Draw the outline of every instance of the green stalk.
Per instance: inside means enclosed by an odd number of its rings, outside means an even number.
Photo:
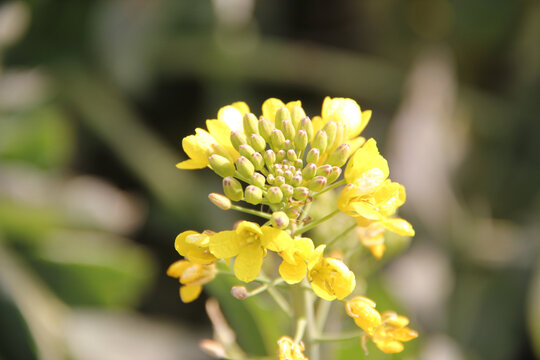
[[[340,211],[341,210],[337,209],[336,210],[320,219],[313,221],[307,225],[300,228],[295,231],[293,235],[299,235],[310,230],[315,227],[324,222],[328,220],[339,213]]]
[[[231,205],[231,209],[234,210],[245,213],[261,217],[261,218],[270,219],[272,218],[271,214],[270,214],[256,210],[242,207],[242,206],[235,205]]]

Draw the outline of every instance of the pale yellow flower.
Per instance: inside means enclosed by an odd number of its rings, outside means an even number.
[[[347,314],[353,318],[356,324],[370,335],[374,335],[373,334],[376,328],[380,325],[382,321],[379,312],[375,309],[376,305],[374,301],[366,297],[362,296],[357,296],[350,300],[346,302],[346,310]]]
[[[283,260],[279,268],[279,272],[282,278],[289,284],[299,283],[307,275],[307,261],[312,258],[314,251],[314,246],[311,239],[303,237],[294,238],[291,246],[278,254],[283,258]]]
[[[179,292],[182,301],[186,303],[191,302],[198,298],[202,290],[202,285],[203,285],[211,281],[215,278],[216,270],[214,264],[205,265],[193,263],[187,260],[180,260],[170,265],[167,271],[167,275],[176,278],[178,278],[181,285]]]
[[[191,262],[202,264],[209,264],[217,261],[218,259],[213,255],[211,253],[209,249],[209,240],[213,233],[206,231],[201,234],[195,231],[184,231],[176,237],[175,244],[175,248],[179,254],[183,256]]]
[[[290,337],[286,336],[282,336],[278,341],[278,354],[279,360],[309,360],[303,353],[304,349],[304,344],[301,342],[296,344]]]
[[[313,118],[313,124],[315,132],[323,128],[326,123],[332,121],[346,125],[346,139],[351,139],[356,137],[361,133],[368,123],[371,117],[371,111],[369,110],[362,112],[359,105],[354,100],[347,98],[334,98],[326,97],[323,102],[321,116],[317,116]]]

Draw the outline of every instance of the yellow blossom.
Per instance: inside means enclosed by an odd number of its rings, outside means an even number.
[[[286,336],[282,336],[278,341],[278,356],[280,360],[309,360],[303,353],[304,349],[304,344],[301,342],[296,344],[290,337]]]
[[[323,257],[325,245],[320,245],[315,249],[314,254],[308,264],[308,278],[311,282],[311,286],[316,295],[326,300],[331,301],[337,298],[340,300],[351,294],[356,285],[354,273],[341,261],[333,258]]]
[[[373,341],[380,350],[388,354],[401,352],[404,348],[402,342],[410,341],[418,336],[418,332],[407,327],[409,320],[406,316],[399,315],[391,311],[387,311],[382,314],[382,325],[376,328],[373,334],[372,339]]]
[[[180,260],[170,265],[167,271],[167,275],[176,278],[178,278],[181,285],[179,292],[181,298],[184,303],[192,302],[199,296],[202,290],[202,285],[206,284],[214,279],[216,271],[214,263],[208,265],[193,263],[187,260]]]
[[[344,174],[345,180],[349,183],[355,184],[357,191],[364,193],[368,193],[374,189],[384,181],[389,176],[389,168],[386,159],[380,154],[375,139],[370,139],[364,143],[363,146],[356,151],[347,164]]]
[[[274,123],[275,123],[275,116],[277,112],[280,108],[285,107],[290,111],[296,106],[301,107],[301,101],[292,101],[285,104],[281,100],[274,98],[270,98],[265,100],[262,106],[262,116],[267,119]]]
[[[190,159],[184,161],[177,164],[176,166],[181,169],[201,169],[207,167],[209,164],[208,157],[217,151],[220,145],[219,146],[218,142],[206,131],[197,127],[195,135],[189,135],[182,140],[182,147]]]
[[[240,155],[234,148],[231,142],[231,132],[235,131],[243,133],[243,117],[245,113],[249,112],[249,107],[244,102],[239,102],[223,107],[218,112],[217,119],[212,119],[205,121],[210,134],[220,145],[224,147],[233,160],[236,160]]]
[[[209,241],[210,237],[213,233],[206,231],[201,234],[191,230],[183,232],[176,237],[175,244],[175,248],[179,254],[183,256],[192,262],[200,264],[209,264],[217,261],[218,259],[209,252]]]
[[[373,335],[374,331],[381,323],[381,316],[377,310],[375,309],[376,305],[374,301],[366,297],[362,296],[357,296],[350,300],[346,302],[346,310],[347,314],[353,318],[356,324],[370,335]]]
[[[362,112],[358,104],[354,100],[347,98],[334,98],[326,97],[323,102],[321,116],[317,116],[313,118],[313,124],[315,132],[323,128],[325,124],[331,121],[338,123],[342,123],[346,125],[346,138],[351,139],[357,137],[363,130],[368,123],[371,117],[371,112],[370,110]]]
[[[283,258],[283,260],[279,268],[279,272],[282,278],[289,284],[299,283],[307,275],[307,266],[306,262],[313,256],[314,250],[314,246],[311,239],[303,237],[295,237],[291,246],[278,254]]]
[[[374,222],[366,226],[358,226],[356,229],[358,237],[363,246],[367,247],[375,258],[380,259],[383,255],[386,249],[386,246],[384,242],[384,233],[385,229],[380,222]]]
[[[242,221],[235,230],[218,232],[210,237],[209,248],[210,252],[216,257],[220,259],[227,259],[235,257],[234,266],[234,272],[237,278],[244,282],[248,282],[254,280],[258,276],[267,250],[278,252],[283,251],[292,245],[292,240],[290,236],[286,231],[268,226],[259,227],[256,223],[246,221]]]

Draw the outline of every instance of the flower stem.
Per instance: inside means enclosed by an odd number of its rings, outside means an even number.
[[[283,296],[275,287],[271,286],[269,286],[267,290],[269,294],[283,311],[290,317],[294,316],[293,315],[292,311],[289,304],[285,298]]]
[[[258,216],[262,218],[269,219],[271,219],[271,214],[270,214],[256,210],[251,209],[236,205],[231,205],[231,209],[253,215]]]
[[[320,346],[315,340],[317,337],[317,332],[315,320],[314,315],[314,300],[313,296],[314,294],[310,291],[304,291],[304,306],[305,316],[307,323],[307,335],[308,339],[309,358],[312,360],[319,360],[320,350]]]
[[[325,188],[319,192],[314,194],[313,193],[313,198],[314,198],[328,191],[338,187],[347,183],[345,179],[341,179],[343,180],[338,181],[331,185]]]
[[[318,342],[330,342],[347,341],[351,340],[358,339],[364,334],[364,331],[354,331],[352,332],[348,332],[335,335],[330,335],[324,334],[314,339],[313,340],[313,341]]]
[[[346,235],[357,226],[356,224],[352,224],[351,226],[347,228],[341,233],[326,243],[327,247],[329,247]]]
[[[313,221],[307,225],[302,227],[298,229],[294,232],[294,235],[299,235],[310,230],[325,221],[331,218],[339,213],[340,211],[341,210],[337,209],[336,210],[327,215],[322,218]]]
[[[306,329],[307,322],[305,317],[299,317],[297,321],[296,333],[295,334],[294,341],[295,343],[299,343],[303,337]]]

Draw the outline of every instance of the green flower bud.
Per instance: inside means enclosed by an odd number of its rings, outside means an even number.
[[[315,176],[308,185],[308,187],[311,191],[316,192],[323,190],[327,183],[327,181],[326,177],[322,176]]]
[[[208,157],[210,166],[215,173],[222,177],[233,176],[235,173],[234,165],[230,160],[222,156],[215,154]]]
[[[263,156],[265,163],[268,168],[270,168],[275,164],[276,160],[276,154],[271,150],[266,150],[263,154]]]
[[[279,150],[284,148],[285,137],[281,131],[277,129],[274,129],[271,134],[271,144],[274,151],[279,151]]]
[[[294,106],[291,111],[291,120],[293,125],[297,130],[298,128],[301,120],[306,117],[306,116],[305,112],[303,108],[299,106]]]
[[[271,185],[275,185],[276,178],[275,177],[273,174],[268,174],[266,178],[267,182]]]
[[[262,201],[263,197],[263,193],[262,189],[258,187],[253,185],[250,185],[246,187],[245,192],[245,201],[251,204],[256,205],[260,204]]]
[[[316,164],[319,160],[320,156],[320,150],[316,148],[312,148],[308,153],[306,157],[306,160],[308,163],[312,163]]]
[[[295,200],[301,201],[305,200],[308,197],[309,193],[309,189],[305,187],[297,187],[294,189],[294,193],[293,195]]]
[[[274,185],[276,186],[280,186],[286,183],[285,178],[283,175],[279,175],[275,177]],[[281,169],[280,171],[283,173],[283,172]]]
[[[344,165],[347,161],[349,157],[351,154],[351,146],[345,143],[340,145],[331,153],[326,161],[326,163],[332,165],[340,167]]]
[[[332,166],[327,164],[321,166],[317,169],[316,174],[317,176],[321,176],[328,177],[332,172]]]
[[[294,187],[288,184],[282,184],[280,187],[280,188],[282,191],[285,198],[288,198],[292,196],[294,192]]]
[[[261,174],[257,172],[256,172],[252,175],[251,180],[252,184],[260,188],[264,188],[266,180],[266,178]]]
[[[291,219],[297,219],[300,215],[302,211],[301,209],[294,207],[286,210],[286,213],[290,220]]]
[[[303,151],[306,147],[308,143],[308,139],[307,134],[305,130],[299,130],[296,134],[295,136],[294,143],[296,150],[301,151]]]
[[[230,177],[225,177],[222,182],[224,192],[227,197],[233,201],[238,201],[242,200],[243,196],[243,191],[241,183],[237,180],[232,177],[228,176]]]
[[[302,171],[302,175],[304,179],[308,180],[312,179],[315,175],[317,170],[317,166],[313,163],[309,163]]]
[[[292,124],[291,120],[283,120],[282,125],[282,131],[286,139],[291,140],[291,141],[294,140],[295,134],[296,133],[295,130],[294,126]]]
[[[241,155],[249,159],[254,152],[255,154],[255,150],[249,145],[247,144],[243,144],[239,146],[238,150]]]
[[[250,113],[246,113],[243,118],[243,124],[244,132],[247,136],[251,136],[253,134],[259,134],[258,124],[258,120],[256,116],[254,114]]]
[[[251,135],[249,139],[249,143],[253,148],[255,151],[260,152],[262,153],[265,149],[266,147],[266,143],[264,139],[261,135],[255,133]]]
[[[336,138],[337,130],[337,125],[334,121],[330,121],[325,124],[324,128],[323,128],[327,135],[327,149],[331,149],[334,144]],[[321,151],[322,154],[325,151]]]
[[[280,188],[276,186],[271,186],[268,190],[266,197],[268,201],[272,204],[277,204],[281,202],[283,198],[283,194]]]
[[[342,169],[339,167],[335,166],[332,168],[332,172],[327,178],[328,184],[330,184],[337,180],[341,174],[342,173]]]
[[[265,163],[263,157],[260,153],[256,152],[255,151],[252,155],[251,153],[251,161],[254,166],[256,170],[262,170],[264,167]]]
[[[335,123],[337,124],[337,128],[336,137],[332,147],[334,149],[345,142],[347,137],[347,128],[346,124],[342,123]]]
[[[274,129],[274,125],[267,119],[263,117],[262,116],[259,120],[258,129],[259,127],[259,134],[263,137],[266,142],[270,143],[271,134]]]
[[[297,169],[302,169],[303,167],[303,160],[299,158],[294,161],[294,167]]]
[[[223,210],[229,210],[231,207],[231,200],[225,196],[217,193],[210,193],[208,197],[211,202],[218,207]]]
[[[281,211],[277,211],[272,214],[271,221],[272,226],[280,229],[284,229],[288,227],[289,223],[289,218],[286,213]]]
[[[275,117],[275,127],[278,129],[283,130],[282,123],[283,125],[283,120],[291,120],[291,115],[289,111],[286,107],[282,107],[277,110]]]
[[[292,149],[291,149],[287,151],[287,159],[292,162],[296,161],[297,160],[297,156],[296,152]]]
[[[316,148],[319,149],[321,155],[325,153],[328,143],[328,138],[327,133],[323,130],[319,130],[315,135],[315,136],[311,144],[312,148]]]
[[[279,163],[283,162],[286,157],[286,151],[284,150],[279,150],[277,153],[276,158],[276,162]]]
[[[283,175],[285,179],[286,184],[287,183],[290,183],[292,178],[294,175],[292,171],[290,170],[286,170],[285,172],[284,170],[284,175]]]
[[[291,185],[295,187],[299,186],[302,182],[303,181],[303,177],[302,177],[301,173],[299,174],[295,174],[292,178],[290,182]]]
[[[294,148],[294,145],[292,141],[287,139],[284,142],[284,147],[283,145],[284,150],[290,150]]]
[[[298,129],[300,130],[304,130],[306,133],[308,137],[308,140],[311,140],[313,137],[313,133],[314,131],[312,123],[309,117],[304,117],[300,122]]]
[[[254,166],[246,157],[242,156],[241,156],[237,159],[236,164],[236,168],[239,173],[246,178],[251,178],[255,170]]]
[[[246,138],[244,134],[238,131],[232,131],[230,137],[231,142],[234,148],[238,151],[239,151],[239,147],[244,144],[247,144],[247,142]]]

